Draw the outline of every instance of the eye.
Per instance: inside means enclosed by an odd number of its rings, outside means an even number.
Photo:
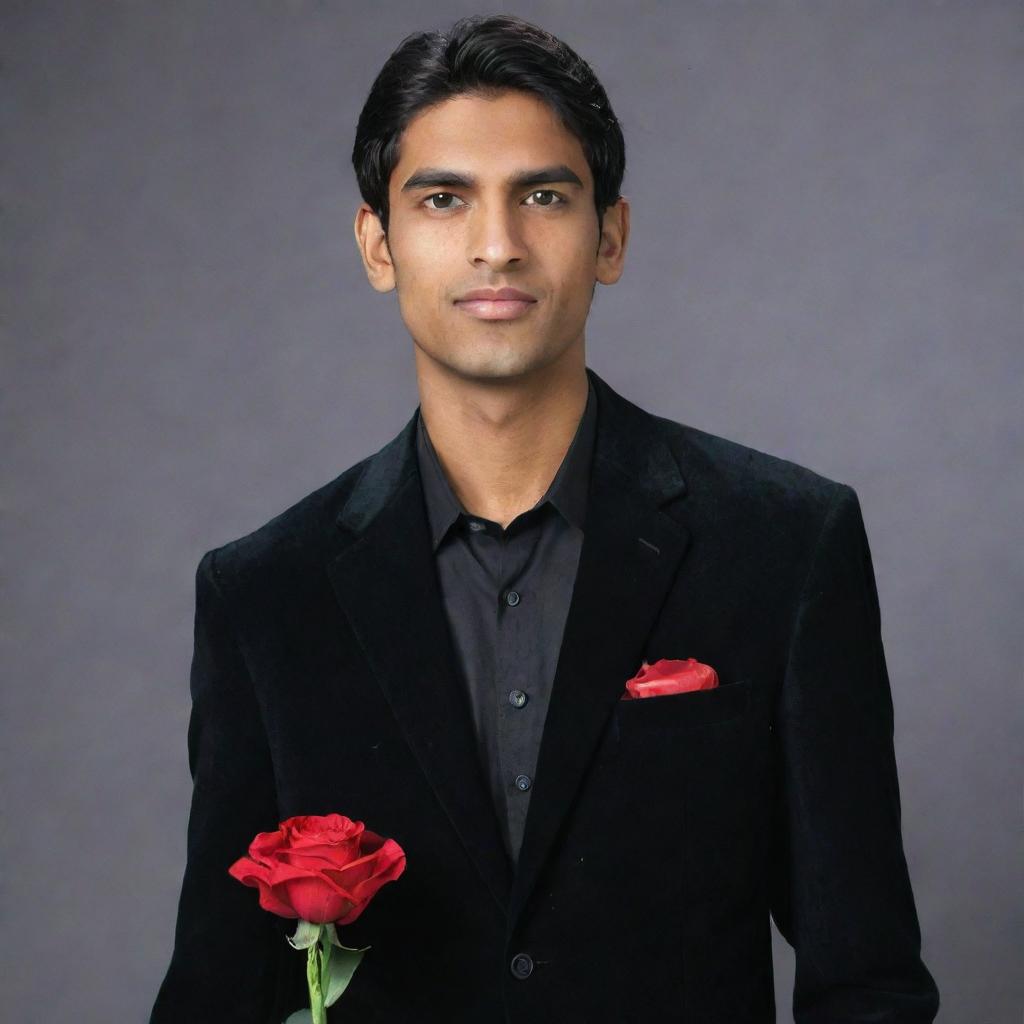
[[[560,205],[564,205],[566,201],[565,197],[556,191],[544,189],[546,190],[536,190],[530,194],[530,197],[541,196],[545,195],[557,198],[557,202],[544,202],[531,204],[543,207],[548,207]]]
[[[535,202],[527,204],[544,208],[548,208],[566,204],[567,200],[562,194],[554,190],[544,189],[531,192],[527,198],[531,199],[538,196],[546,196],[551,198],[545,202]],[[435,205],[433,201],[439,199],[450,201],[458,198],[453,193],[439,192],[428,196],[421,202],[428,204],[427,208],[439,212],[453,210],[458,208],[449,202],[444,205]]]
[[[444,197],[450,199],[457,198],[451,193],[439,192],[426,197],[423,202],[428,203],[439,197]],[[445,210],[454,209],[454,206],[440,206],[440,207],[431,205],[427,208],[434,210]]]

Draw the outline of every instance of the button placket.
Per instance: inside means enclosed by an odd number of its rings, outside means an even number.
[[[522,653],[524,643],[535,631],[533,593],[522,588],[529,583],[523,574],[540,539],[538,516],[527,513],[527,518],[521,522],[517,519],[508,530],[500,531],[499,564],[495,592],[497,613],[496,685],[499,707],[497,727],[499,750],[498,761],[504,781],[502,800],[514,844],[521,838],[524,818],[534,780],[531,775],[534,766],[525,739],[531,727],[530,720],[520,716],[530,714],[528,690],[533,680],[517,656]]]

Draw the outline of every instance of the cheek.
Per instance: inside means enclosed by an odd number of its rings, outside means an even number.
[[[594,242],[595,250],[589,248],[591,240],[588,236],[582,239],[577,235],[555,249],[548,249],[544,255],[544,261],[550,280],[557,281],[559,290],[565,293],[566,300],[572,304],[585,299],[596,276],[596,238]]]
[[[555,301],[554,311],[557,316],[578,318],[586,315],[590,305],[595,277],[593,267],[579,260],[572,264],[563,264],[548,279],[552,284]]]
[[[399,304],[404,317],[422,321],[433,319],[443,315],[450,304],[448,297],[451,286],[445,268],[451,266],[446,258],[434,251],[427,258],[421,253],[394,253],[395,278]]]

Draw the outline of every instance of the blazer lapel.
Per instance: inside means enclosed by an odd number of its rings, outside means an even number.
[[[618,395],[588,368],[598,390],[598,419],[583,542],[540,748],[531,798],[508,911],[508,926],[510,934],[530,897],[562,823],[570,809],[600,736],[629,678],[640,668],[644,647],[688,545],[689,532],[681,520],[680,507],[668,504],[685,496],[686,486],[675,457],[657,427],[657,418]]]
[[[479,755],[469,702],[461,681],[440,594],[415,451],[416,411],[400,433],[368,461],[336,521],[344,537],[326,567],[338,600],[431,787],[512,929],[528,900],[585,773],[591,755],[628,678],[638,670],[645,643],[685,553],[690,536],[673,501],[686,495],[686,485],[655,417],[620,396],[588,367],[598,397],[597,424],[583,543],[542,738],[523,842],[516,869],[509,862]]]
[[[444,810],[502,912],[506,911],[512,870],[502,839],[494,805],[480,762],[470,703],[462,684],[441,597],[415,452],[416,410],[402,431],[369,461],[337,519],[337,526],[348,532],[340,552],[334,554],[326,567],[337,599],[349,621],[407,741]]]

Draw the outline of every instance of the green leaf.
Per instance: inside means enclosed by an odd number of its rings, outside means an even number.
[[[325,985],[324,1002],[325,1007],[332,1006],[345,990],[358,966],[367,947],[358,950],[350,949],[339,944],[331,953],[327,965],[327,976]]]
[[[294,1011],[282,1024],[312,1024],[312,1014],[310,1009],[307,1008]]]
[[[333,923],[329,923],[324,926],[324,934],[331,944],[336,947],[354,952],[357,951],[355,948],[345,946],[339,939],[336,927]],[[362,952],[371,948],[369,945],[358,950],[358,951]]]
[[[319,941],[323,925],[313,923],[300,919],[294,935],[287,937],[289,944],[296,949],[307,949],[312,945]]]

